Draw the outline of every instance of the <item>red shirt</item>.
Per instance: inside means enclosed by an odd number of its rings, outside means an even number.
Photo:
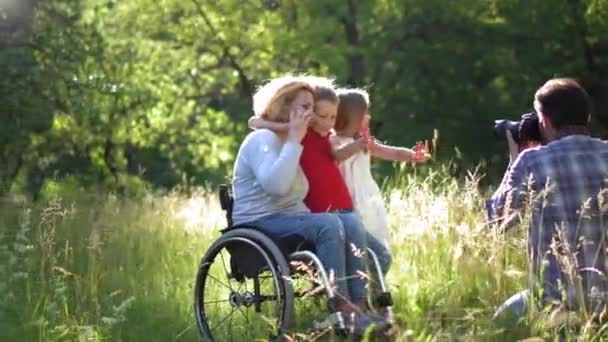
[[[353,206],[351,198],[344,180],[335,161],[333,160],[329,136],[323,136],[309,128],[302,141],[303,149],[300,161],[301,168],[306,176],[309,183],[309,191],[304,202],[312,212],[322,212],[333,211],[343,209],[352,210]]]

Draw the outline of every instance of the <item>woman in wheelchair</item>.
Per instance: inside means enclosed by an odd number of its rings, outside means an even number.
[[[223,209],[227,210],[229,226],[218,240],[214,242],[202,259],[195,287],[195,312],[200,332],[206,340],[227,339],[234,335],[233,319],[244,319],[242,334],[254,339],[263,334],[251,321],[248,309],[253,306],[261,318],[261,325],[269,322],[275,331],[272,336],[280,336],[286,332],[293,309],[294,298],[305,297],[301,292],[294,292],[289,261],[307,261],[313,263],[326,293],[331,314],[323,321],[313,323],[313,329],[322,330],[332,327],[361,334],[372,326],[384,329],[389,325],[386,319],[367,312],[366,267],[366,232],[358,216],[337,208],[328,208],[334,212],[312,213],[304,202],[309,193],[309,182],[300,164],[303,153],[302,140],[310,134],[309,125],[314,115],[315,101],[314,94],[318,93],[321,78],[286,76],[269,81],[258,90],[253,99],[255,115],[268,122],[283,123],[288,129],[280,131],[261,129],[250,133],[242,143],[235,164],[232,182],[233,197],[220,195]],[[391,301],[381,275],[378,280],[382,291],[372,302],[386,310],[388,317],[392,317]],[[375,253],[370,253],[374,268],[381,274],[381,266]],[[297,249],[303,245],[307,250]]]

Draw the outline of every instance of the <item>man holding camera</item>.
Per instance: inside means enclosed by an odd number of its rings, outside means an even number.
[[[570,310],[583,310],[590,314],[599,313],[606,303],[608,286],[605,262],[605,243],[608,224],[608,143],[590,136],[588,126],[590,115],[590,99],[585,90],[573,79],[551,79],[536,91],[534,103],[536,115],[531,114],[519,123],[519,134],[516,138],[507,128],[506,132],[512,159],[500,186],[487,204],[490,221],[503,229],[526,218],[530,219],[528,238],[528,252],[533,279],[531,289],[513,296],[498,309],[494,318],[504,318],[508,315],[522,318],[531,295],[539,305]],[[529,148],[530,143],[525,141],[526,136],[535,136],[532,128],[537,117],[537,128],[542,145]]]

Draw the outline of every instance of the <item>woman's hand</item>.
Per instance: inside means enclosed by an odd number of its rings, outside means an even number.
[[[288,126],[288,140],[293,142],[300,143],[304,137],[307,131],[313,113],[312,109],[304,111],[298,110],[292,110],[290,113],[290,120]]]

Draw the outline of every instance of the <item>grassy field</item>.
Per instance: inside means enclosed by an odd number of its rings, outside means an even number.
[[[225,221],[215,195],[201,191],[187,196],[179,193],[149,194],[128,200],[109,195],[73,192],[33,204],[13,198],[3,199],[0,208],[0,297],[0,341],[196,341],[198,334],[192,310],[193,283],[200,257],[219,235]],[[391,248],[394,255],[394,262],[388,278],[400,324],[396,335],[398,340],[512,340],[533,337],[550,338],[555,331],[541,327],[530,319],[515,326],[495,325],[488,319],[498,305],[512,294],[525,287],[527,278],[525,232],[520,228],[506,235],[497,234],[485,228],[484,193],[478,189],[478,177],[472,174],[465,180],[454,180],[439,170],[431,170],[421,177],[409,172],[397,177],[385,185],[392,226]],[[596,332],[584,330],[587,339],[593,339]],[[298,316],[297,327],[305,324],[306,317]],[[309,306],[311,310],[322,310],[323,306]]]

